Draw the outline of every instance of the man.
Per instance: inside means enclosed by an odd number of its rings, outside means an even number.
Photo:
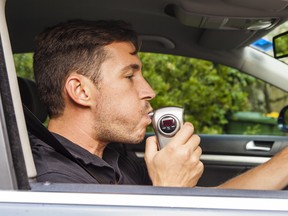
[[[48,128],[53,134],[88,170],[85,170],[34,136],[31,136],[34,157],[38,174],[37,181],[118,184],[152,184],[156,186],[170,186],[195,187],[203,171],[203,165],[200,159],[201,152],[199,136],[194,134],[194,129],[192,123],[186,123],[169,144],[159,151],[157,149],[157,141],[155,137],[148,138],[146,142],[145,161],[146,165],[142,163],[135,157],[128,155],[120,149],[112,147],[113,143],[135,144],[143,140],[147,126],[152,122],[148,115],[152,110],[149,101],[155,97],[154,91],[142,76],[142,65],[137,55],[139,44],[136,33],[125,23],[120,21],[74,21],[55,26],[46,30],[38,36],[36,49],[34,57],[34,72],[41,99],[47,107],[50,118]],[[275,172],[276,168],[284,171],[283,160],[288,160],[286,149],[269,162],[225,183],[218,187],[229,188],[279,189],[286,186],[288,177],[284,172]]]
[[[184,185],[195,186],[203,170],[203,166],[199,159],[201,152],[198,135],[193,135],[193,126],[188,122],[168,148],[158,153],[153,138],[147,149],[146,157],[150,179],[145,168],[139,165],[138,160],[116,151],[107,145],[114,142],[131,144],[140,142],[144,138],[146,127],[152,122],[147,113],[153,111],[148,101],[155,97],[155,93],[143,77],[141,70],[142,66],[137,54],[139,46],[136,34],[127,24],[118,21],[112,22],[88,22],[76,21],[63,24],[47,30],[38,37],[34,60],[34,69],[36,81],[42,101],[47,106],[50,119],[48,128],[65,147],[77,158],[81,159],[83,163],[96,177],[95,179],[83,169],[32,136],[34,157],[38,173],[37,179],[41,181],[91,183],[136,184],[150,184],[151,178],[153,185],[162,185],[179,186]]]

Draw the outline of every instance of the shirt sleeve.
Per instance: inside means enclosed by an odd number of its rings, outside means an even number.
[[[47,172],[47,173],[40,175],[39,174],[36,178],[38,182],[42,182],[65,183],[85,183],[85,179],[83,179],[79,176],[80,177],[68,175],[62,172]],[[86,182],[89,183],[91,182]]]
[[[128,163],[131,167],[129,168],[133,167],[135,173],[134,178],[137,183],[137,185],[152,185],[152,182],[149,176],[146,164],[144,158],[137,157],[135,153],[132,152],[127,154],[127,157],[129,161]]]

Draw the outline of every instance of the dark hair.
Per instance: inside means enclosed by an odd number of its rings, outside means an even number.
[[[101,65],[106,59],[108,54],[104,47],[114,42],[131,42],[135,47],[135,54],[139,49],[139,42],[136,32],[132,30],[130,25],[123,21],[90,21],[76,20],[64,23],[48,28],[36,37],[36,47],[34,55],[34,73],[37,86],[41,100],[47,108],[50,117],[55,117],[62,114],[65,106],[63,98],[63,91],[65,82],[70,73],[74,71],[85,76],[90,78],[96,85],[102,77],[99,70]]]

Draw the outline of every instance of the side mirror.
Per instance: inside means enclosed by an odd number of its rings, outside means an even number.
[[[288,31],[283,33],[282,33],[273,37],[273,44],[274,58],[279,59],[279,58],[283,58],[288,56]]]
[[[288,106],[285,106],[280,112],[278,119],[278,128],[283,132],[288,132]]]

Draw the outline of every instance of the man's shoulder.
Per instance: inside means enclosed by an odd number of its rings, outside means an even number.
[[[29,139],[30,139],[33,157],[37,172],[37,180],[41,182],[48,181],[63,183],[70,183],[74,182],[85,183],[93,183],[95,180],[88,174],[77,164],[57,151],[49,145],[38,138],[34,134],[29,134]]]

